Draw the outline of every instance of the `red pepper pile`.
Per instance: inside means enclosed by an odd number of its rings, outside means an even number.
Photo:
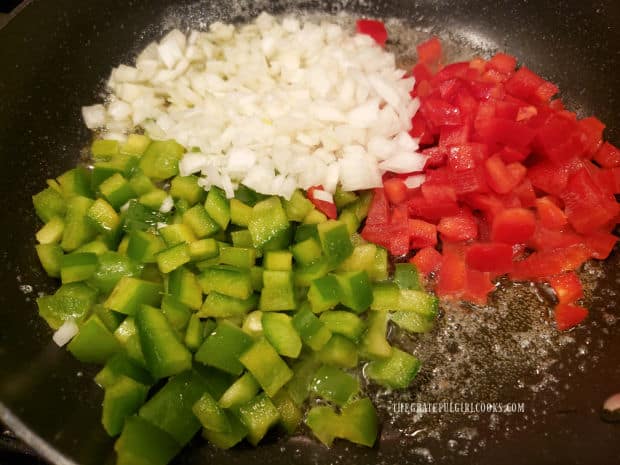
[[[517,69],[515,57],[500,53],[487,61],[480,58],[442,66],[441,42],[434,38],[418,47],[418,62],[413,69],[416,84],[412,94],[420,98],[421,107],[413,119],[412,136],[420,139],[421,150],[430,157],[425,170],[426,179],[420,188],[408,189],[400,175],[385,175],[384,188],[376,190],[362,236],[369,241],[385,246],[396,257],[416,251],[411,260],[424,274],[435,272],[437,294],[444,298],[484,304],[494,288],[493,279],[505,274],[518,281],[546,281],[555,289],[559,302],[555,310],[557,327],[562,330],[575,326],[587,316],[587,310],[574,303],[583,296],[580,280],[574,272],[590,258],[606,259],[618,239],[611,233],[619,219],[620,207],[614,195],[620,193],[620,150],[602,140],[604,125],[594,117],[579,120],[575,113],[566,110],[559,99],[551,100],[559,89],[524,66]]]

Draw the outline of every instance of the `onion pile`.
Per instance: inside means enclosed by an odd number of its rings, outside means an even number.
[[[153,139],[174,139],[189,150],[179,165],[181,175],[200,173],[202,185],[207,189],[213,185],[220,187],[231,197],[239,182],[261,193],[279,195],[289,198],[295,189],[321,185],[327,193],[333,193],[338,185],[346,191],[380,187],[383,172],[409,173],[422,171],[427,157],[417,153],[418,141],[410,136],[411,120],[419,106],[418,100],[409,96],[415,82],[396,66],[394,57],[366,35],[349,33],[336,24],[301,22],[290,17],[280,21],[263,12],[254,22],[238,27],[217,22],[211,25],[208,32],[192,31],[187,35],[178,30],[171,31],[159,42],[148,45],[139,55],[134,66],[121,65],[113,70],[108,83],[110,97],[106,103],[82,108],[85,122],[90,129],[100,129],[105,138],[121,139],[136,127],[142,127]]]

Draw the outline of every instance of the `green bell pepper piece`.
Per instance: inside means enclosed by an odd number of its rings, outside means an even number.
[[[335,273],[335,276],[340,288],[340,300],[343,305],[359,313],[369,308],[373,300],[373,296],[367,273],[364,271],[350,271],[346,272]]]
[[[93,253],[78,253],[74,252],[63,256],[61,260],[60,276],[63,284],[88,280],[95,272],[98,265],[97,255]]]
[[[207,429],[203,429],[202,435],[207,440],[220,449],[228,449],[236,445],[246,437],[247,433],[247,429],[239,419],[231,412],[225,411],[228,421],[230,425],[231,431],[225,433],[212,431]]]
[[[239,407],[237,415],[247,430],[247,439],[252,445],[256,446],[271,427],[278,423],[280,416],[277,409],[267,395],[263,393],[251,400],[243,406]]]
[[[261,338],[257,341],[239,357],[239,361],[243,364],[259,383],[268,396],[274,396],[282,386],[284,386],[292,377],[293,373],[288,366],[266,339]]]
[[[173,297],[193,310],[197,310],[201,308],[203,302],[202,297],[202,290],[197,277],[190,271],[184,267],[180,267],[173,271],[168,276],[168,291]]]
[[[185,151],[183,147],[173,140],[165,141],[152,141],[140,159],[139,167],[147,176],[155,181],[163,181],[178,174],[178,163]]]
[[[220,321],[215,329],[207,338],[195,354],[196,361],[212,366],[226,372],[237,376],[241,374],[243,370],[243,366],[239,360],[239,356],[251,345],[253,341],[251,337],[234,325],[225,321]]]
[[[345,311],[334,310],[321,313],[319,320],[334,334],[340,334],[357,343],[361,338],[366,328],[364,321],[359,316],[354,313]]]
[[[290,242],[291,228],[287,217],[279,197],[271,197],[267,199],[257,203],[253,208],[248,228],[252,236],[254,247],[265,250],[278,250],[286,248]]]
[[[192,411],[205,429],[216,432],[225,433],[231,433],[231,426],[227,416],[223,409],[218,404],[216,400],[206,391],[196,402],[192,407]]]
[[[64,253],[61,247],[56,244],[39,244],[35,246],[37,255],[42,266],[46,272],[50,277],[60,277],[60,273],[61,263]]]
[[[357,366],[358,362],[358,358],[357,347],[355,343],[345,337],[338,334],[333,334],[329,341],[323,347],[318,354],[319,358],[323,363],[344,368],[353,368]]]
[[[121,376],[114,384],[106,388],[103,403],[102,423],[107,433],[111,436],[115,436],[121,433],[126,418],[136,413],[140,407],[144,404],[148,393],[148,387],[126,376]]]
[[[127,257],[115,252],[107,251],[97,257],[98,261],[98,266],[94,273],[88,281],[89,284],[104,294],[110,293],[122,277],[139,277],[142,271],[143,266]]]
[[[126,354],[121,352],[108,359],[104,367],[98,373],[95,378],[96,383],[102,387],[107,389],[121,379],[126,377],[146,386],[151,386],[154,382],[153,377],[143,368]]]
[[[192,206],[200,202],[202,202],[205,196],[205,191],[198,183],[198,177],[193,175],[185,176],[186,177],[177,176],[172,179],[169,192],[173,199],[183,199],[187,201],[190,206]]]
[[[40,316],[43,317],[50,327],[55,330],[59,328],[66,320],[73,320],[77,323],[84,319],[96,301],[97,291],[84,283],[79,282],[62,285],[53,295],[38,297],[37,302]]]
[[[340,301],[341,289],[337,278],[332,275],[326,275],[326,276],[313,280],[308,291],[307,297],[313,312],[318,313],[328,310],[336,306]]]
[[[217,265],[204,269],[198,278],[203,291],[208,294],[213,291],[239,299],[248,299],[253,291],[251,276],[248,269],[234,267],[227,265]]]
[[[161,300],[163,289],[159,284],[138,279],[133,277],[123,276],[117,283],[109,296],[104,303],[104,306],[115,311],[129,315],[133,315],[137,312],[141,305],[149,305],[158,306]]]
[[[38,231],[35,236],[37,240],[40,244],[53,244],[58,243],[62,240],[62,236],[64,231],[65,224],[63,219],[58,216],[54,216]]]
[[[393,347],[389,358],[381,360],[375,360],[368,363],[365,373],[370,379],[383,386],[396,389],[403,389],[408,387],[417,374],[420,368],[420,362],[416,357],[397,348]]]
[[[79,360],[86,363],[103,363],[115,354],[119,352],[122,348],[114,336],[103,323],[97,315],[92,315],[79,329],[78,333],[67,346],[68,350]]]
[[[340,406],[344,405],[354,396],[359,392],[359,381],[354,377],[336,367],[329,365],[323,365],[316,373],[311,385],[311,389],[315,394],[324,399],[331,401]]]
[[[319,319],[310,309],[308,305],[303,305],[292,318],[293,325],[300,335],[303,342],[311,348],[316,351],[320,350],[327,342],[331,338],[332,334]]]
[[[342,263],[348,257],[353,253],[353,246],[350,239],[348,230],[345,224],[341,222],[333,220],[318,224],[317,228],[323,252],[330,266],[335,267]]]
[[[231,211],[229,202],[224,192],[220,189],[214,186],[210,188],[204,205],[205,209],[209,215],[218,225],[222,230],[226,230],[231,218]]]
[[[249,298],[243,300],[228,296],[215,292],[210,292],[197,314],[201,317],[225,318],[244,315],[251,310],[255,309],[258,304],[258,296],[252,293]]]
[[[284,313],[267,312],[262,314],[262,326],[264,335],[267,340],[276,350],[280,355],[293,358],[297,358],[301,352],[302,344],[301,339],[292,322],[292,318]]]
[[[116,465],[167,465],[180,450],[181,446],[175,441],[173,437],[139,416],[130,416],[126,421],[121,435],[115,444],[114,448],[117,453]]]
[[[38,216],[45,224],[55,217],[64,217],[67,208],[67,204],[65,199],[60,192],[50,187],[49,187],[32,196],[33,205]]]

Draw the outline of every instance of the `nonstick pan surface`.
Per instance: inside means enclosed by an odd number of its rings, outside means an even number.
[[[30,199],[48,179],[73,166],[92,136],[81,121],[80,106],[99,100],[111,67],[131,60],[137,51],[172,27],[202,27],[214,20],[241,21],[266,10],[275,13],[294,11],[351,12],[372,17],[398,18],[424,37],[435,33],[454,47],[487,56],[500,49],[516,56],[533,69],[560,86],[566,105],[583,116],[593,114],[609,125],[605,135],[613,143],[620,144],[620,33],[620,3],[614,0],[590,2],[568,0],[549,2],[511,0],[407,1],[233,1],[110,0],[106,1],[38,0],[28,2],[0,33],[0,283],[0,419],[51,462],[91,464],[113,463],[112,443],[100,425],[100,407],[103,393],[91,379],[97,368],[81,364],[51,342],[51,332],[36,313],[35,296],[53,290],[54,282],[44,276],[35,256],[33,233],[38,227]],[[602,422],[599,413],[604,398],[620,390],[620,292],[619,257],[617,250],[605,264],[587,267],[591,316],[587,325],[561,337],[554,333],[544,306],[544,291],[509,286],[495,298],[496,311],[469,308],[446,309],[436,334],[407,342],[425,361],[425,370],[407,395],[376,393],[384,424],[379,445],[369,450],[338,442],[330,451],[303,434],[286,439],[275,434],[257,449],[243,446],[231,451],[217,451],[198,439],[175,461],[179,464],[317,463],[560,464],[620,464],[620,424]],[[523,402],[525,412],[511,415],[433,414],[422,416],[397,411],[396,403],[418,400]],[[405,44],[397,38],[391,46],[402,50]]]

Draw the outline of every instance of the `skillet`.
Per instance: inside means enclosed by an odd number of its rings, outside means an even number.
[[[608,125],[606,136],[614,144],[620,144],[620,75],[617,71],[620,61],[620,2],[609,0],[583,3],[575,0],[536,2],[516,0],[416,1],[226,1],[110,0],[97,2],[35,0],[25,3],[0,33],[0,193],[3,203],[0,212],[0,419],[51,463],[113,464],[112,444],[99,423],[102,392],[91,379],[97,368],[81,364],[51,342],[51,332],[36,313],[35,297],[55,287],[38,266],[32,236],[38,225],[29,199],[50,178],[73,166],[91,136],[81,121],[80,106],[98,101],[111,67],[131,60],[137,51],[172,27],[199,27],[214,20],[241,21],[265,10],[275,13],[290,11],[352,12],[358,15],[399,18],[424,36],[433,33],[458,46],[487,57],[499,48],[522,59],[529,67],[560,86],[566,105],[582,116],[594,114]],[[428,358],[427,369],[403,400],[416,400],[415,392],[432,393],[433,371],[451,369],[450,352],[469,352],[470,371],[460,370],[450,381],[468,387],[464,393],[456,389],[442,391],[454,394],[449,400],[493,400],[525,402],[526,412],[494,420],[488,416],[457,415],[423,418],[391,412],[386,393],[377,393],[384,402],[378,405],[384,422],[380,445],[370,450],[338,443],[329,451],[302,434],[288,439],[273,434],[259,449],[242,446],[232,451],[217,451],[197,440],[174,462],[182,464],[205,463],[364,463],[519,464],[620,464],[620,425],[602,421],[598,412],[605,398],[620,389],[619,298],[619,254],[617,250],[605,264],[587,270],[597,283],[588,302],[592,315],[587,325],[563,337],[550,336],[549,328],[543,332],[549,343],[535,342],[533,349],[553,352],[550,364],[537,363],[549,354],[522,352],[528,360],[498,363],[514,345],[515,332],[529,339],[542,329],[540,324],[532,326],[533,319],[545,320],[544,307],[528,297],[529,290],[498,295],[497,305],[511,307],[497,318],[488,312],[464,311],[455,321],[444,316],[443,338],[410,342]],[[449,340],[452,329],[469,320],[497,333],[493,337],[469,330],[467,336]],[[510,310],[533,317],[512,320]],[[538,374],[542,381],[525,379]]]

